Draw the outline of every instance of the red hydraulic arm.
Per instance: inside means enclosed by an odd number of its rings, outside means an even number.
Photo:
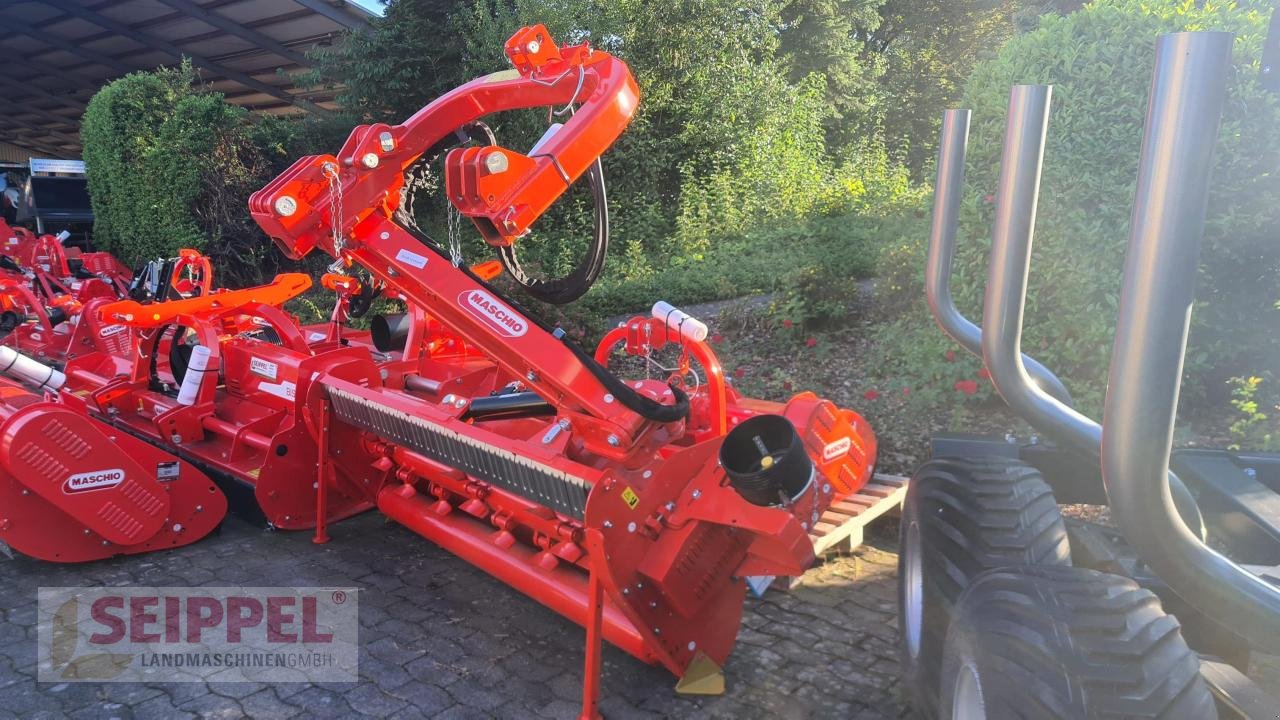
[[[569,347],[479,284],[469,272],[454,266],[392,220],[405,169],[460,128],[493,113],[524,108],[579,105],[567,122],[528,155],[497,146],[452,151],[445,160],[450,200],[473,220],[490,244],[510,245],[607,149],[629,123],[638,103],[638,89],[626,65],[610,55],[584,45],[557,48],[540,24],[518,31],[507,43],[506,52],[515,68],[474,80],[432,102],[399,126],[378,124],[356,127],[338,155],[305,157],[249,200],[250,210],[256,221],[292,257],[301,257],[317,247],[343,260],[357,262],[415,306],[426,307],[468,345],[475,347],[549,401],[575,416],[575,428],[597,453],[616,457],[625,452],[646,421],[621,407]]]

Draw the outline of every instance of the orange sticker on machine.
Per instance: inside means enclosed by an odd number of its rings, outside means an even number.
[[[639,502],[639,497],[629,486],[624,488],[621,497],[630,509],[635,509]]]

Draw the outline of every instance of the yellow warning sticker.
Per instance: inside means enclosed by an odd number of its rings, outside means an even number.
[[[638,495],[628,486],[624,488],[621,496],[630,509],[635,509],[639,501]]]

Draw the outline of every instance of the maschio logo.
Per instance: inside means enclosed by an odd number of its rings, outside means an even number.
[[[484,320],[501,334],[510,337],[519,337],[524,335],[528,328],[527,320],[485,291],[476,289],[459,294],[459,303],[465,308]]]
[[[99,332],[100,338],[106,338],[125,332],[128,328],[123,325],[116,324],[104,326]]]
[[[38,680],[42,682],[199,682],[210,680],[233,682],[355,682],[358,676],[358,607],[355,589],[284,587],[215,588],[131,587],[100,587],[38,588]]]
[[[70,475],[64,483],[64,491],[68,493],[75,493],[110,488],[120,484],[125,478],[125,473],[123,469],[105,469]]]
[[[829,461],[845,454],[851,449],[851,442],[850,438],[846,436],[830,443],[824,447],[823,456],[824,461]]]

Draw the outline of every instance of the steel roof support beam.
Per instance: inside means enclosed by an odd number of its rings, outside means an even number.
[[[92,62],[108,67],[123,75],[138,69],[122,63],[108,55],[82,47],[79,43],[70,41],[34,27],[25,23],[7,17],[3,20],[11,29],[62,50],[72,53]],[[95,15],[75,6],[76,14],[82,12],[86,15]],[[48,3],[66,11],[62,4],[54,2]]]
[[[351,30],[366,33],[372,29],[368,22],[364,19],[340,9],[324,0],[293,0],[299,4]],[[340,4],[345,6],[345,2]]]
[[[186,15],[246,41],[257,47],[267,50],[276,55],[295,64],[304,66],[308,65],[307,57],[289,48],[272,38],[219,15],[200,6],[190,0],[160,0],[165,4]]]
[[[196,65],[220,74],[228,79],[290,103],[304,110],[322,115],[331,112],[307,100],[294,97],[280,88],[258,80],[248,75],[232,70],[202,56],[185,51],[171,43],[135,30],[122,23],[88,10],[67,0],[46,0],[48,4],[56,7],[66,13],[100,26],[142,44],[150,46],[167,53],[177,59],[187,57]],[[124,72],[132,72],[134,68],[127,68]]]

